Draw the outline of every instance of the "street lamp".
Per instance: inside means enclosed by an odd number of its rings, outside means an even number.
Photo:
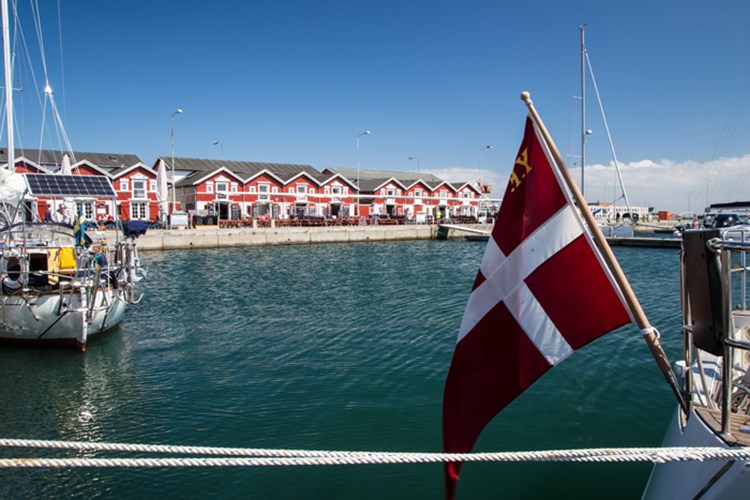
[[[171,213],[174,212],[175,207],[176,203],[176,190],[175,171],[174,148],[174,119],[177,114],[182,114],[183,110],[179,108],[172,113],[171,118],[171,161],[172,195],[172,205],[170,215],[170,228],[171,226]]]
[[[484,151],[493,149],[493,147],[490,143],[479,149],[479,164],[478,179],[480,194],[480,199],[479,203],[477,207],[478,213],[482,211],[482,202],[481,200],[484,193],[484,188],[481,181],[481,164],[482,154]]]
[[[215,140],[213,143],[213,145],[219,145],[220,147],[220,158],[223,162],[223,143],[219,140]]]
[[[420,171],[420,158],[411,156],[407,158],[410,160],[416,160],[417,162],[417,172],[419,175]]]
[[[481,165],[482,153],[486,150],[490,150],[494,148],[491,144],[487,144],[479,150],[479,170],[478,175],[479,173],[479,178],[480,190],[482,189],[481,182]]]
[[[359,156],[359,137],[372,134],[370,130],[366,130],[356,136],[356,158],[357,180],[357,196],[355,208],[356,216],[360,216],[359,204],[360,206],[360,179]]]

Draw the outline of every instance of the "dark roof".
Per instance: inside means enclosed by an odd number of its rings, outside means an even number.
[[[138,163],[142,163],[139,157],[134,154],[84,152],[74,151],[71,160],[72,164],[85,160],[98,167],[109,170],[124,167],[130,167]],[[61,164],[64,152],[53,150],[21,149],[16,148],[16,158],[21,156],[44,167],[51,166],[58,166]],[[0,149],[0,163],[7,163],[7,147]]]
[[[360,179],[360,191],[362,192],[369,193],[374,192],[377,188],[388,180],[388,178],[383,179]]]
[[[260,162],[203,159],[195,158],[185,158],[175,157],[175,170],[192,172],[178,182],[178,186],[190,185],[198,179],[210,174],[220,169],[225,168],[239,177],[245,179],[264,170],[268,171],[285,181],[297,175],[301,172],[305,172],[317,180],[328,178],[310,165]],[[160,156],[160,160],[164,161],[169,169],[171,165],[171,157]]]
[[[372,170],[359,169],[359,176],[360,180],[371,179],[385,179],[394,178],[405,184],[411,184],[420,179],[426,182],[432,182],[436,184],[443,180],[432,174],[424,172],[419,173],[415,172]],[[356,182],[358,175],[358,170],[349,168],[333,168],[329,167],[325,170],[335,173],[339,173],[348,178]]]

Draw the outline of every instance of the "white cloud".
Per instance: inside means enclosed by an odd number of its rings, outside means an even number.
[[[658,210],[701,212],[710,203],[750,200],[750,154],[741,157],[723,158],[702,163],[693,161],[679,162],[668,160],[642,160],[620,165],[623,181],[631,205],[653,206]],[[586,167],[585,181],[586,200],[611,202],[615,196],[614,191],[618,185],[618,197],[620,193],[614,164],[605,165],[595,164]],[[449,181],[476,181],[480,174],[477,169],[456,167],[432,171],[435,175]],[[493,185],[495,197],[501,197],[508,179],[509,171],[501,172],[481,170],[482,181]],[[580,183],[580,168],[574,168],[570,170],[575,180]]]

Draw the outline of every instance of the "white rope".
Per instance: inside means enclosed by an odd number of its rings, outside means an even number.
[[[750,449],[700,448],[675,447],[669,448],[596,448],[592,449],[454,454],[437,453],[297,450],[181,446],[137,444],[0,439],[0,447],[13,448],[38,448],[133,452],[203,454],[215,457],[135,458],[16,458],[0,459],[0,468],[139,467],[241,467],[279,466],[346,465],[438,463],[457,461],[468,462],[639,462],[665,463],[669,462],[750,460]]]

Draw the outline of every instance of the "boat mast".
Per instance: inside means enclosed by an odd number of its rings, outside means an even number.
[[[586,75],[585,70],[586,66],[585,61],[585,25],[579,25],[580,37],[581,76],[581,128],[581,181],[580,190],[585,199],[584,171],[585,165],[585,159],[586,137],[587,133],[586,128],[586,108],[585,87]]]
[[[10,55],[10,36],[8,7],[7,0],[2,0],[1,6],[2,10],[2,28],[5,86],[6,123],[7,133],[7,155],[8,161],[7,168],[11,171],[15,171],[14,130],[13,118],[12,83],[12,65]]]

